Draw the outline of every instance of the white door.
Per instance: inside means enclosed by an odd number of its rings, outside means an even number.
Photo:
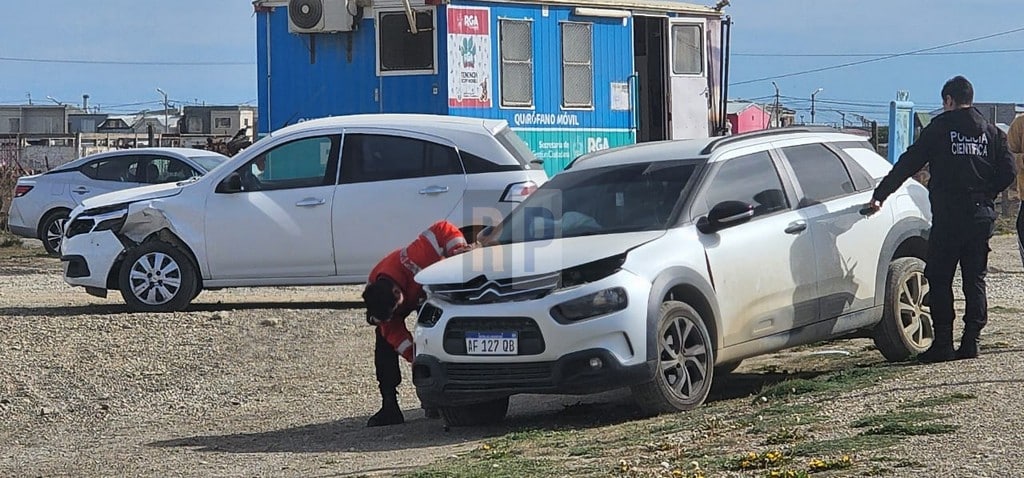
[[[205,210],[206,245],[211,279],[264,279],[331,276],[335,274],[331,214],[337,175],[337,157],[340,146],[340,135],[332,136],[317,136],[293,140],[275,146],[235,171],[241,176],[242,192],[209,192]]]
[[[820,143],[800,144],[793,141],[776,143],[796,177],[800,192],[800,204],[814,237],[822,319],[828,319],[874,306],[878,260],[884,238],[891,223],[891,218],[880,213],[867,218],[858,212],[871,199],[872,189],[864,173],[862,181],[856,181],[842,160],[833,152]]]
[[[669,107],[669,116],[671,139],[706,138],[709,134],[709,96],[707,74],[706,22],[702,19],[692,19],[670,18],[669,23],[668,41]]]
[[[339,276],[364,279],[376,263],[391,251],[408,244],[433,223],[451,217],[460,204],[465,193],[467,180],[456,150],[445,139],[377,129],[346,130],[341,163],[341,183],[335,196],[333,212],[335,250]],[[460,210],[453,219],[465,217]]]
[[[754,207],[755,216],[748,222],[710,234],[703,234],[701,240],[705,248],[719,304],[723,324],[722,337],[725,347],[792,329],[801,322],[813,321],[818,313],[816,274],[811,233],[804,218],[793,206],[770,154],[763,151],[743,155],[726,160],[714,174],[703,200],[709,210],[720,202],[732,200],[744,202]]]
[[[78,173],[70,173],[74,179],[69,179],[67,192],[75,203],[79,204],[86,199],[104,193],[137,187],[143,185],[143,172],[139,170],[139,163],[140,157],[135,155],[116,155],[96,159],[87,163],[78,169]]]

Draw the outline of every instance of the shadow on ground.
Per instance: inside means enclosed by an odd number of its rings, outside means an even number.
[[[265,309],[278,310],[284,309],[303,310],[314,310],[323,309],[344,310],[359,309],[365,306],[361,301],[305,302],[271,301],[267,302],[211,303],[192,303],[185,312],[213,312],[247,310],[261,310]],[[66,317],[84,315],[133,314],[125,304],[94,304],[96,305],[20,307],[8,307],[0,308],[0,316],[43,316]]]
[[[363,452],[391,451],[449,445],[496,436],[519,430],[586,429],[618,424],[643,418],[625,389],[594,396],[559,397],[518,396],[513,398],[511,415],[499,426],[455,428],[446,431],[442,421],[425,419],[421,410],[405,410],[407,421],[404,425],[366,429],[367,415],[264,432],[201,435],[149,443],[151,447],[189,448],[204,452],[244,453],[282,453]],[[753,396],[769,385],[796,378],[811,378],[828,372],[817,372],[732,374],[713,387],[709,402]]]

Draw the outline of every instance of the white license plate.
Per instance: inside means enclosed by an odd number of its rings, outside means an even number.
[[[518,334],[515,332],[465,332],[466,350],[468,355],[518,355]]]

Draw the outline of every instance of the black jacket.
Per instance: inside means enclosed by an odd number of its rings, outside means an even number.
[[[932,199],[983,198],[991,200],[1013,183],[1016,174],[1013,156],[1008,149],[1006,135],[1001,130],[987,122],[978,110],[972,107],[945,112],[937,116],[922,131],[918,140],[901,155],[891,171],[877,186],[874,193],[874,199],[883,201],[908,179],[928,164],[930,176],[928,186]]]

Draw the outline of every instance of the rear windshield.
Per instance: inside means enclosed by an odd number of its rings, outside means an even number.
[[[542,165],[534,162],[537,158],[529,147],[514,131],[509,128],[504,128],[494,135],[501,145],[526,169],[542,169]]]
[[[225,162],[228,158],[221,155],[198,155],[196,156],[189,156],[190,159],[197,163],[207,172],[212,170]]]

